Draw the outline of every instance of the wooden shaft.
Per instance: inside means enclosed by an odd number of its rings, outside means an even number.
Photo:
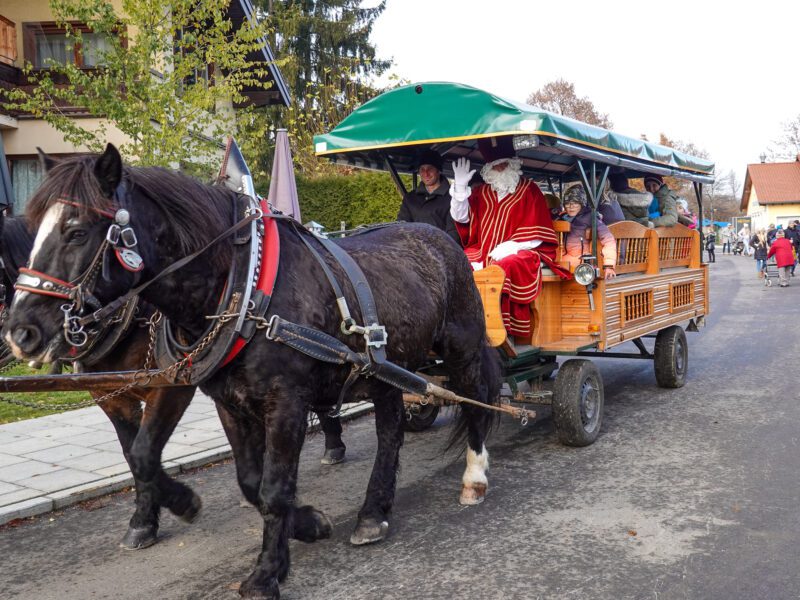
[[[427,386],[427,393],[447,403],[462,403],[477,406],[489,410],[506,413],[515,418],[524,419],[532,419],[536,417],[536,412],[531,410],[512,406],[507,404],[495,405],[488,404],[457,395],[451,391],[429,382]],[[403,398],[404,402],[417,404],[420,402],[412,395],[404,393]]]
[[[130,371],[99,373],[87,373],[47,375],[0,377],[0,393],[19,392],[75,391],[90,391],[113,390],[135,381],[141,382],[140,388],[171,387],[181,385],[156,375],[157,371],[153,370],[148,372]],[[148,374],[152,375],[152,380],[147,381]]]

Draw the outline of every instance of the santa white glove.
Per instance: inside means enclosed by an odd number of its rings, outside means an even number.
[[[490,252],[488,256],[495,261],[499,261],[509,256],[516,254],[521,250],[524,249],[524,244],[512,240],[507,241],[499,244]]]
[[[463,192],[467,190],[470,181],[476,170],[474,169],[470,170],[470,161],[463,156],[452,163],[452,167],[454,175],[454,189],[458,192]]]

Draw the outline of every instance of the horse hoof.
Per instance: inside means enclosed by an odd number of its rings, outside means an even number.
[[[374,521],[369,521],[365,522],[360,522],[351,536],[350,541],[352,545],[364,545],[378,542],[384,539],[388,532],[389,525],[387,521],[383,521],[379,523]]]
[[[476,483],[469,486],[463,485],[459,501],[460,505],[476,505],[483,502],[486,494],[487,486],[483,484]]]
[[[127,550],[137,550],[149,547],[157,543],[158,539],[156,533],[156,527],[152,526],[148,527],[143,527],[139,528],[129,527],[125,535],[120,543],[120,548]]]
[[[202,508],[202,501],[198,495],[193,495],[189,506],[182,514],[176,515],[179,519],[186,523],[193,523],[197,518]]]
[[[241,597],[253,600],[279,600],[280,596],[278,580],[274,577],[270,577],[264,581],[258,581],[262,579],[254,574],[241,584],[238,591]]]
[[[321,464],[326,465],[331,465],[338,464],[344,462],[345,458],[346,447],[339,447],[331,449],[326,449],[323,457],[321,460]]]
[[[295,509],[294,514],[294,525],[293,538],[303,542],[310,543],[322,539],[326,539],[331,536],[333,527],[331,522],[326,515],[310,506],[304,506]]]

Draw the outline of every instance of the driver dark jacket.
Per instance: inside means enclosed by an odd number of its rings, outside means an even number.
[[[427,223],[444,231],[461,245],[460,238],[450,214],[450,184],[442,175],[439,186],[430,194],[423,183],[419,184],[416,190],[407,194],[403,200],[397,217],[398,221]]]

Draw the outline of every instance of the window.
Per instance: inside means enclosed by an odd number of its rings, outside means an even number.
[[[111,46],[108,38],[101,34],[92,32],[88,27],[75,23],[71,24],[73,28],[81,32],[81,42],[77,43],[74,38],[68,38],[65,29],[54,23],[24,23],[24,30],[25,58],[31,62],[35,68],[48,68],[52,61],[61,64],[71,63],[82,68],[93,68],[102,65],[102,54],[110,50]]]
[[[37,189],[43,178],[42,168],[38,159],[10,159],[12,187],[14,192],[13,211],[14,214],[22,214],[28,200]]]

